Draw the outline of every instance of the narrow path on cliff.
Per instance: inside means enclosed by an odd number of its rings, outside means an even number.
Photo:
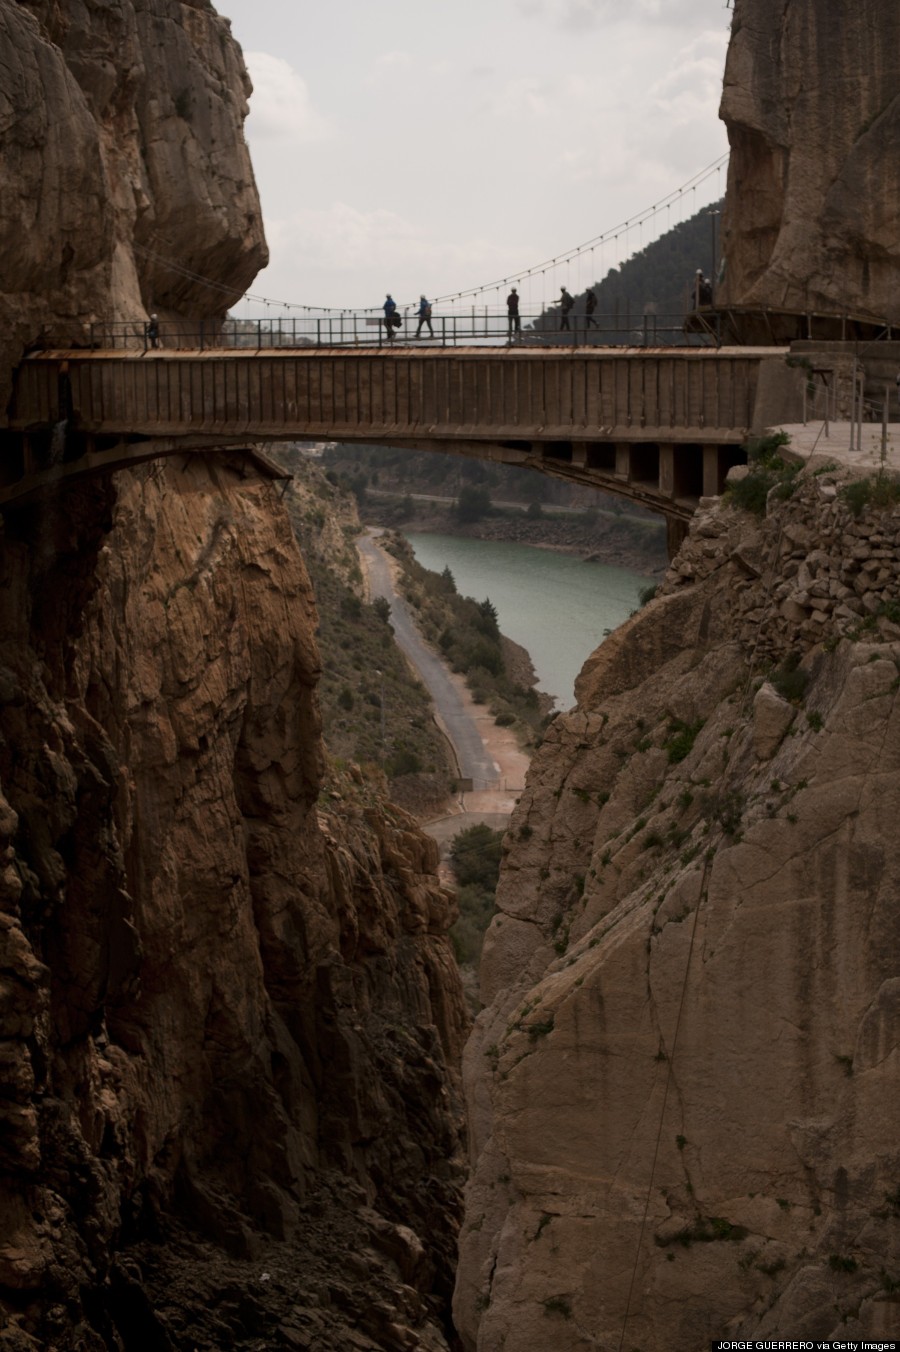
[[[529,759],[510,730],[498,728],[486,707],[474,703],[462,677],[451,672],[443,661],[423,640],[406,604],[396,589],[393,562],[376,543],[382,530],[370,527],[358,537],[357,542],[371,600],[380,595],[391,604],[391,621],[397,643],[422,680],[434,702],[438,722],[453,747],[462,779],[472,779],[473,790],[460,795],[457,811],[427,826],[428,832],[443,843],[467,825],[479,820],[502,830],[524,785]]]

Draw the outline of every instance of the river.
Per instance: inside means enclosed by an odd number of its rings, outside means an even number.
[[[585,660],[604,637],[604,632],[615,628],[638,606],[640,590],[654,582],[653,577],[537,547],[429,533],[406,533],[419,564],[439,573],[449,566],[459,592],[480,601],[489,599],[497,611],[500,631],[527,649],[537,674],[539,689],[554,697],[558,709],[568,709],[574,702],[574,681]]]

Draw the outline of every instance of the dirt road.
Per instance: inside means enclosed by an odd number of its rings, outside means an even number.
[[[523,786],[530,758],[519,746],[515,735],[508,729],[498,728],[486,707],[474,702],[462,676],[451,672],[439,655],[424,641],[395,585],[396,562],[378,546],[379,528],[368,528],[357,542],[370,600],[380,595],[391,604],[391,621],[398,644],[432,696],[439,725],[454,749],[461,778],[473,780],[473,790],[459,794],[455,810],[423,826],[444,847],[458,831],[477,822],[484,822],[494,829],[504,829]]]

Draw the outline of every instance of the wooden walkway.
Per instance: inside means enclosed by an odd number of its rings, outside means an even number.
[[[48,475],[116,467],[157,456],[279,441],[335,440],[444,451],[529,466],[644,502],[672,519],[687,520],[701,495],[719,492],[729,467],[745,458],[741,447],[752,432],[792,416],[800,376],[785,366],[786,348],[583,348],[532,350],[470,347],[381,350],[329,349],[184,351],[55,351],[32,354],[19,367],[5,440],[0,503],[12,501]]]

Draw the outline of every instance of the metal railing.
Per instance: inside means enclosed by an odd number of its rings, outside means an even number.
[[[84,345],[101,350],[152,350],[297,349],[312,347],[399,347],[412,344],[448,347],[461,345],[510,346],[535,348],[583,345],[658,347],[663,346],[706,346],[717,342],[714,326],[704,333],[684,333],[684,316],[601,314],[570,314],[563,327],[558,314],[520,311],[518,326],[510,324],[506,309],[476,308],[442,315],[435,314],[420,323],[415,308],[397,310],[401,325],[388,331],[383,316],[364,311],[270,319],[228,319],[221,324],[191,326],[181,323],[160,321],[155,339],[144,322],[93,322],[80,342],[51,333],[42,334],[42,347]]]

